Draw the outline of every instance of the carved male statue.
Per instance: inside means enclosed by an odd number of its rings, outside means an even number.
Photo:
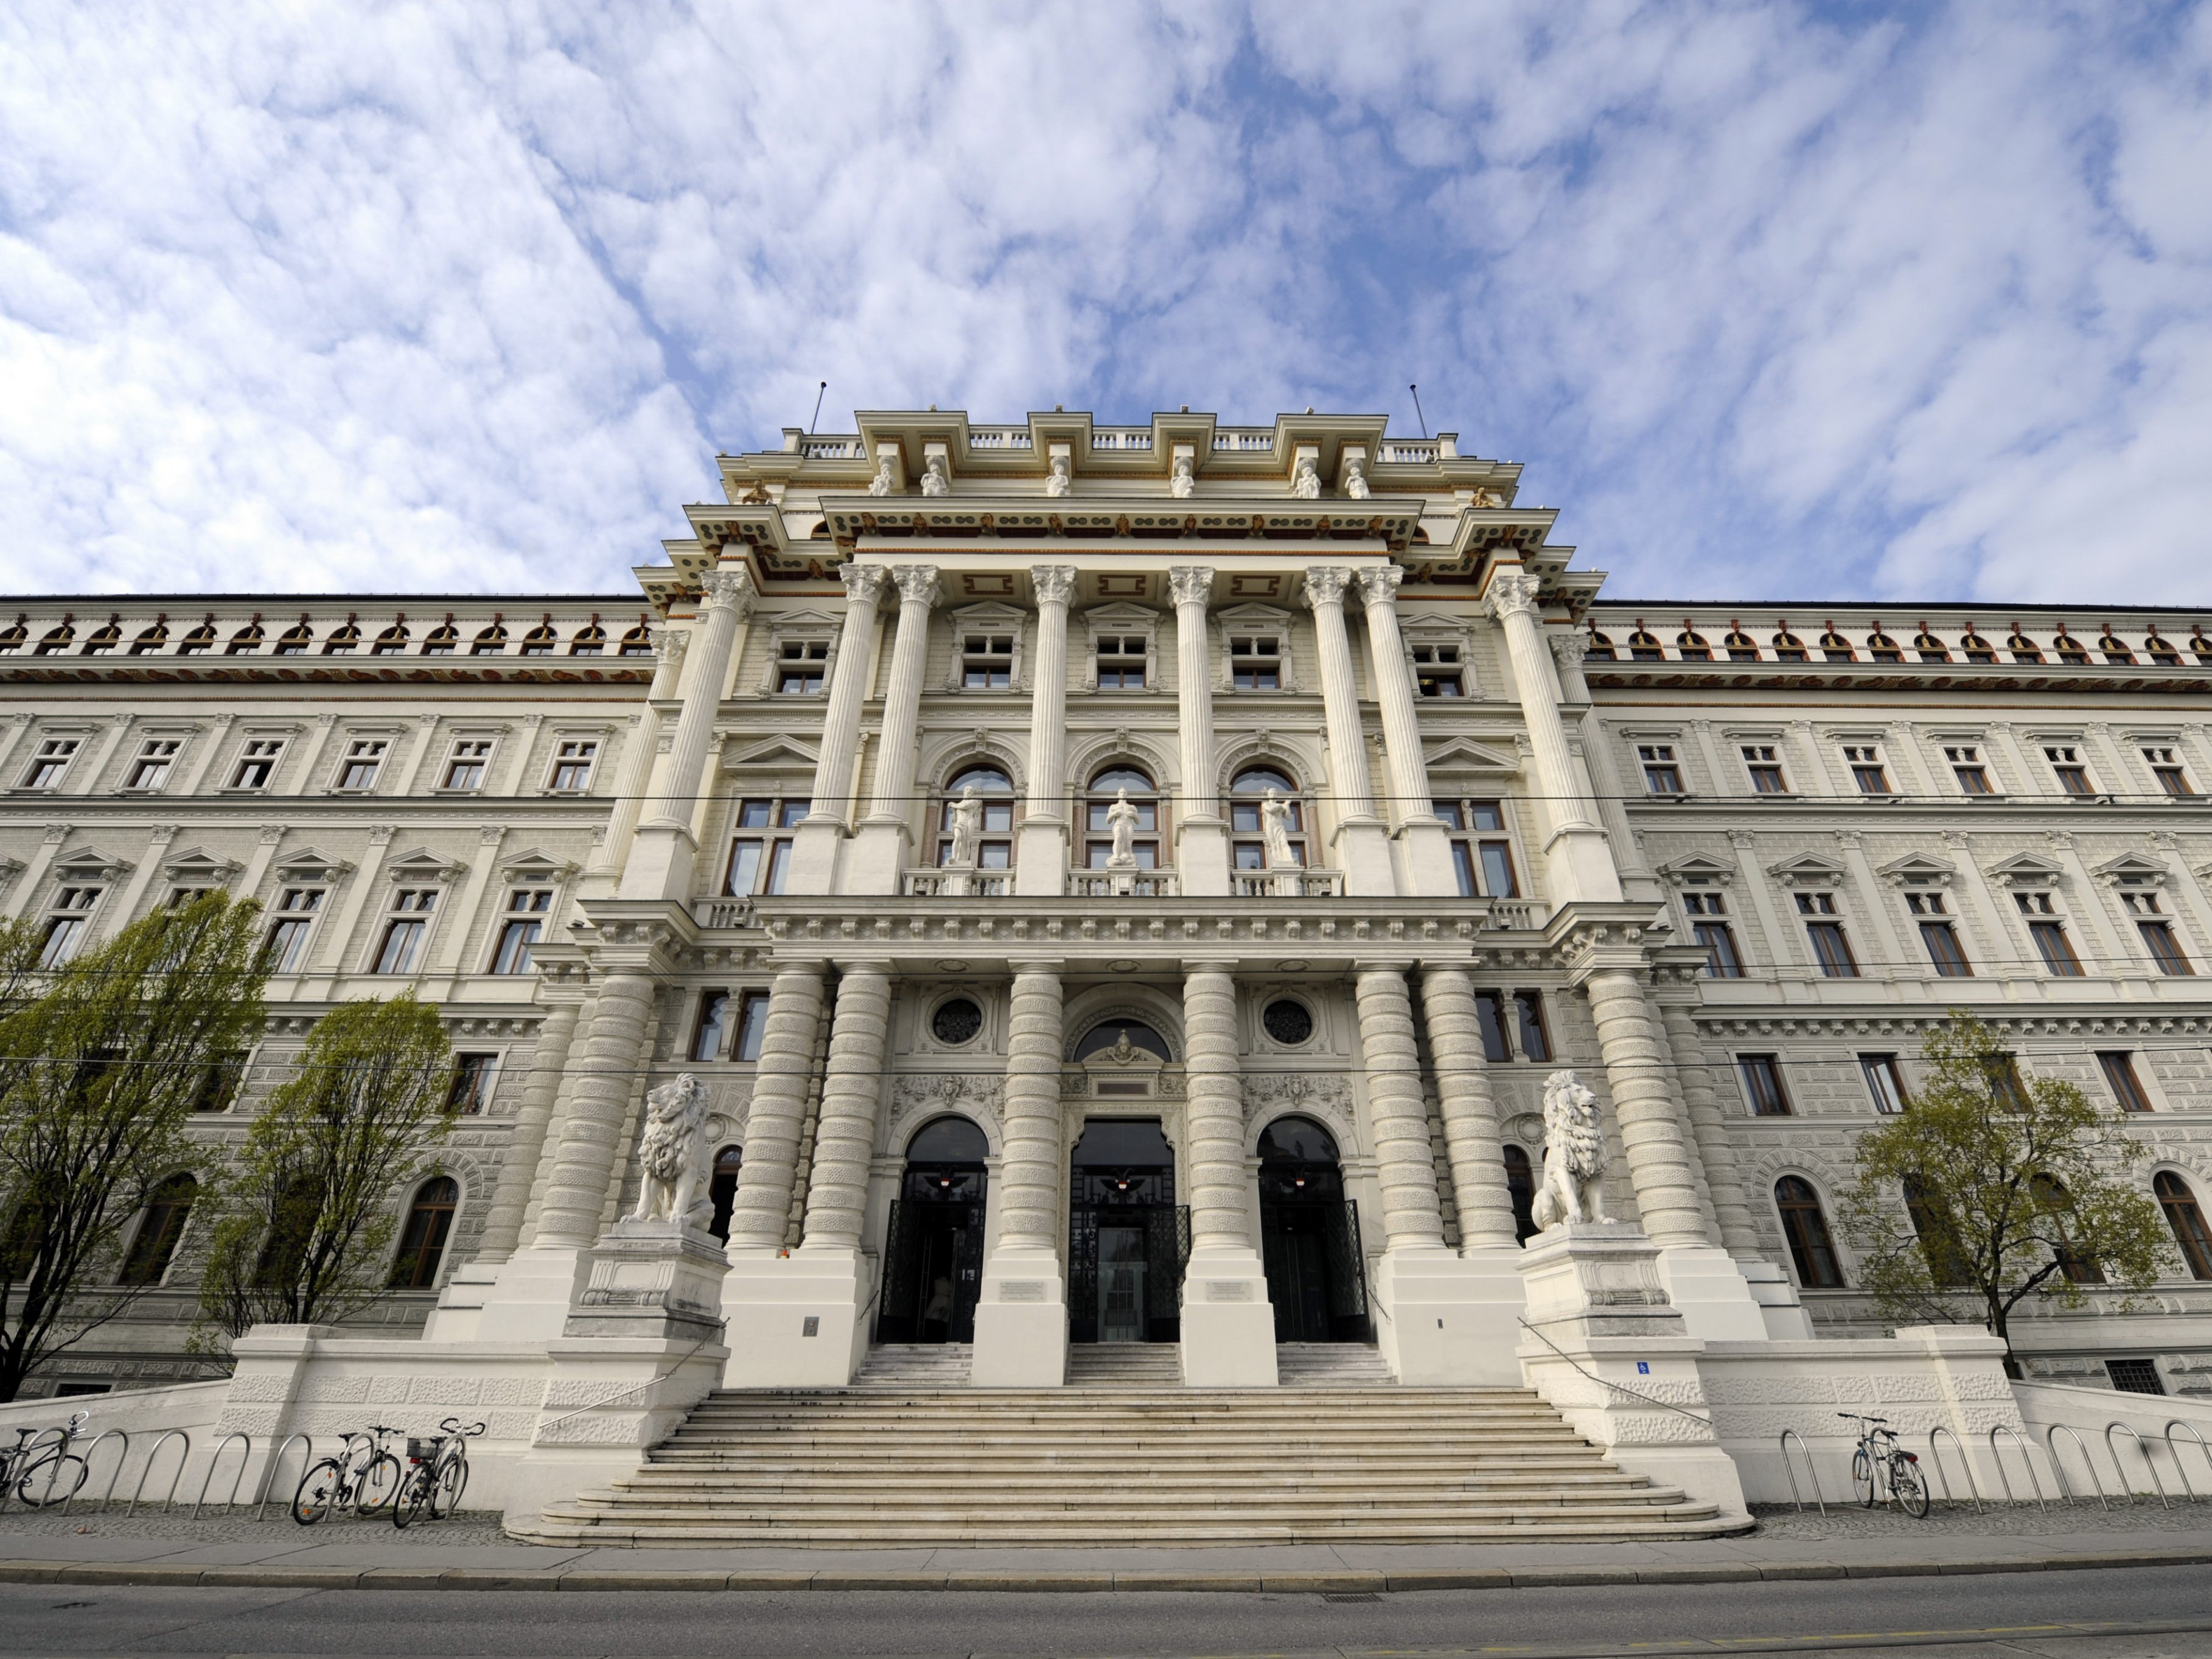
[[[866,489],[871,496],[884,496],[891,494],[894,487],[894,458],[890,453],[880,455],[876,472]]]
[[[949,482],[945,459],[940,455],[931,455],[927,460],[926,469],[921,481],[922,495],[927,497],[941,497],[949,495]]]
[[[1188,498],[1194,493],[1194,479],[1192,459],[1187,455],[1178,455],[1174,458],[1170,483],[1171,495],[1177,499]]]
[[[1291,492],[1293,496],[1304,499],[1318,499],[1322,493],[1322,484],[1315,459],[1309,455],[1299,458],[1295,470]]]
[[[1055,455],[1051,458],[1045,493],[1049,497],[1061,497],[1068,495],[1072,489],[1072,483],[1069,458],[1064,455]]]
[[[712,1218],[712,1200],[700,1192],[701,1133],[706,1115],[707,1092],[694,1075],[685,1073],[647,1092],[639,1152],[642,1178],[639,1200],[629,1218],[637,1221],[688,1221],[702,1227]]]
[[[975,861],[983,806],[974,785],[968,785],[953,805],[951,816],[951,845],[947,862],[951,865],[972,866]]]
[[[1291,842],[1291,809],[1279,789],[1269,787],[1259,810],[1267,864],[1269,868],[1296,868],[1298,862]]]
[[[1345,462],[1341,492],[1347,497],[1353,499],[1368,499],[1371,493],[1370,487],[1364,477],[1363,463],[1358,457],[1349,457]]]
[[[1479,508],[1499,508],[1504,505],[1504,499],[1501,492],[1482,488],[1474,492],[1473,505]]]
[[[1595,1096],[1570,1069],[1551,1073],[1544,1089],[1546,1150],[1543,1182],[1533,1203],[1533,1218],[1540,1231],[1562,1221],[1606,1221],[1600,1182],[1607,1161],[1607,1151]]]
[[[1123,868],[1134,866],[1133,837],[1140,816],[1138,808],[1129,802],[1126,787],[1117,791],[1116,800],[1106,813],[1106,821],[1112,836],[1112,843],[1109,867]]]

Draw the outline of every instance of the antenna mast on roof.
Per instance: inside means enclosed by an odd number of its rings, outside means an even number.
[[[1425,415],[1422,411],[1418,394],[1417,384],[1409,383],[1409,392],[1413,394],[1424,441],[1429,436],[1426,430]]]
[[[820,407],[826,391],[827,383],[825,380],[819,383],[817,404],[810,421],[808,430],[810,435],[813,434],[818,417]]]

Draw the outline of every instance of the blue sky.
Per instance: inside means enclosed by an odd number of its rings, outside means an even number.
[[[635,3],[106,5],[16,0],[0,21],[0,541],[15,591],[618,589],[707,491],[714,451],[772,446],[829,380],[826,428],[853,408],[939,404],[997,421],[1060,403],[1131,421],[1185,403],[1243,422],[1313,405],[1413,418],[1407,382],[1463,450],[1524,463],[1523,499],[1564,508],[1559,532],[1626,597],[2212,603],[2212,13],[2196,4],[1556,4],[793,7]]]

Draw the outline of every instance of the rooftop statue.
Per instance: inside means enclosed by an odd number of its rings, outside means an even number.
[[[944,457],[933,454],[928,459],[921,483],[922,495],[926,497],[941,497],[949,494],[949,483]]]
[[[1068,495],[1072,489],[1069,459],[1062,454],[1051,457],[1045,492],[1048,496],[1060,497]]]
[[[1293,496],[1304,499],[1318,499],[1322,494],[1322,483],[1315,460],[1310,456],[1301,458],[1297,462],[1290,491]]]
[[[1177,455],[1174,459],[1170,486],[1171,495],[1176,499],[1188,498],[1195,489],[1192,459],[1186,455]]]
[[[874,496],[884,496],[892,493],[894,486],[894,458],[888,451],[879,457],[876,473],[868,485],[867,493]]]
[[[1363,463],[1358,457],[1346,459],[1344,466],[1342,492],[1346,496],[1353,499],[1367,499],[1371,494],[1370,487],[1364,476]]]

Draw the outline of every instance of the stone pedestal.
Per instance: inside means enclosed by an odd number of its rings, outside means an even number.
[[[1524,1291],[1517,1249],[1486,1247],[1455,1254],[1447,1249],[1387,1252],[1377,1267],[1371,1290],[1376,1310],[1378,1346],[1401,1385],[1518,1386],[1523,1382],[1517,1354]]]
[[[1712,1245],[1672,1245],[1661,1249],[1657,1263],[1660,1278],[1673,1305],[1683,1316],[1686,1335],[1703,1340],[1760,1340],[1770,1334],[1764,1311],[1740,1265],[1723,1250]]]
[[[872,816],[860,820],[846,855],[844,891],[854,894],[897,896],[909,858],[908,825],[902,817]]]
[[[1068,825],[1059,817],[1041,817],[1031,813],[1018,828],[1018,849],[1014,873],[1016,894],[1024,896],[1058,897],[1064,896],[1069,860]]]
[[[1067,1322],[1064,1284],[1057,1255],[1051,1249],[1003,1249],[994,1252],[985,1267],[980,1299],[975,1309],[970,1382],[978,1387],[1060,1387],[1066,1382]]]
[[[815,810],[799,824],[794,835],[791,863],[785,890],[791,894],[828,894],[836,890],[841,851],[845,842],[845,826],[835,813],[825,810],[817,798]]]
[[[1333,863],[1344,872],[1346,894],[1349,896],[1391,896],[1396,890],[1390,840],[1387,828],[1381,819],[1371,816],[1346,820],[1339,825],[1332,842]]]
[[[1528,1302],[1519,1357],[1526,1382],[1620,1468],[1684,1491],[1732,1516],[1747,1514],[1740,1479],[1713,1426],[1698,1364],[1705,1344],[1687,1335],[1682,1316],[1671,1304],[1660,1270],[1658,1249],[1632,1223],[1561,1223],[1530,1239],[1522,1255]]]
[[[617,1222],[590,1251],[588,1278],[568,1315],[563,1334],[570,1338],[619,1338],[642,1342],[666,1338],[695,1340],[716,1334],[721,1325],[720,1284],[729,1265],[724,1250],[710,1234],[681,1222],[623,1219]]]
[[[1459,897],[1458,873],[1453,860],[1449,837],[1442,823],[1431,816],[1407,820],[1395,832],[1403,879],[1400,891],[1424,896]]]
[[[562,1334],[568,1315],[589,1275],[590,1253],[578,1246],[532,1245],[517,1250],[496,1269],[493,1283],[470,1293],[477,1304],[472,1310],[457,1310],[457,1325],[472,1317],[474,1340],[499,1342],[547,1340]],[[441,1327],[440,1338],[448,1337],[447,1328]]]
[[[723,1384],[729,1387],[836,1388],[848,1385],[867,1346],[866,1314],[871,1288],[867,1261],[859,1250],[843,1246],[803,1247],[787,1254],[735,1253],[722,1284],[721,1304],[730,1352]]]
[[[1182,896],[1226,896],[1231,890],[1228,829],[1226,821],[1216,816],[1192,814],[1182,821],[1176,836],[1176,871]]]
[[[1273,1311],[1262,1264],[1249,1247],[1241,1250],[1194,1249],[1186,1267],[1181,1322],[1182,1379],[1188,1387],[1278,1387]]]
[[[1796,1285],[1782,1267],[1770,1261],[1739,1261],[1737,1265],[1760,1312],[1766,1338],[1771,1340],[1814,1340],[1814,1333],[1808,1316],[1802,1304]]]

